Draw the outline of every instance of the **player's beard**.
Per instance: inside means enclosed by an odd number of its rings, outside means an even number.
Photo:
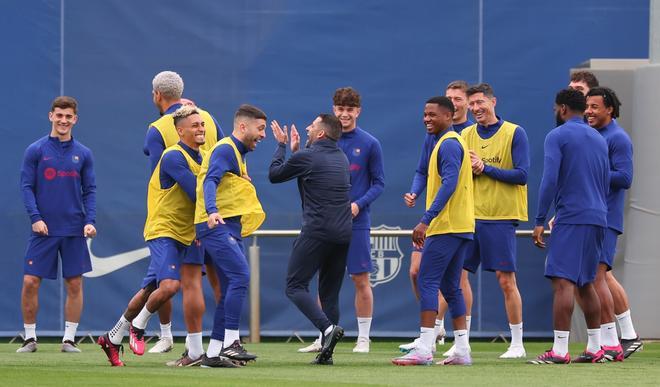
[[[565,122],[561,117],[559,113],[560,112],[557,112],[555,117],[556,119],[556,126],[559,126],[564,124]]]

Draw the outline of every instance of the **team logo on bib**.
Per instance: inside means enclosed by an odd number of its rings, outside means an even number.
[[[371,258],[373,266],[373,270],[370,274],[370,282],[372,287],[389,282],[397,276],[402,266],[402,260],[404,255],[399,245],[399,236],[370,236],[371,248]],[[401,230],[401,227],[392,227],[385,225],[381,225],[371,230]]]

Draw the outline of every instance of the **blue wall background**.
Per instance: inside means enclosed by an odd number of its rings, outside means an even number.
[[[455,79],[489,82],[497,92],[497,114],[526,128],[530,140],[532,165],[529,181],[530,218],[534,214],[542,164],[542,145],[545,133],[553,127],[552,104],[555,92],[567,84],[568,69],[590,58],[647,58],[649,0],[601,0],[534,2],[520,0],[376,1],[262,1],[242,2],[193,0],[183,3],[171,0],[109,1],[60,0],[4,0],[0,31],[7,45],[0,66],[4,86],[0,101],[4,113],[0,129],[6,144],[2,159],[5,170],[0,196],[2,261],[0,334],[11,335],[22,330],[20,307],[22,261],[30,225],[20,198],[19,174],[24,148],[50,130],[47,114],[52,99],[61,93],[76,97],[80,102],[79,122],[73,134],[95,152],[98,188],[98,235],[91,248],[99,258],[145,247],[142,237],[148,167],[142,149],[145,129],[158,114],[151,102],[151,78],[165,68],[179,72],[186,82],[184,95],[214,114],[225,130],[229,131],[234,110],[243,102],[260,106],[274,119],[303,128],[320,112],[330,111],[332,94],[337,87],[351,85],[361,91],[364,106],[359,124],[381,140],[386,161],[386,191],[372,208],[373,224],[412,228],[422,213],[405,207],[400,196],[408,190],[424,134],[421,111],[427,97],[443,93],[446,84]],[[283,295],[285,268],[292,240],[260,239],[262,276],[262,333],[286,335],[293,331],[312,333],[313,329]],[[146,271],[146,258],[114,273],[85,280],[85,308],[78,332],[106,330],[116,321]],[[374,288],[375,302],[374,335],[412,335],[417,331],[418,309],[411,292],[407,272],[410,248],[408,238],[400,238],[399,246],[404,256],[398,276]],[[525,329],[529,335],[551,336],[550,284],[542,277],[544,256],[525,239],[519,239],[519,285],[523,296]],[[276,144],[270,135],[249,158],[250,172],[268,214],[264,229],[300,228],[300,209],[295,184],[270,186],[265,172]],[[493,273],[471,277],[477,294],[472,327],[475,336],[509,332],[501,294]],[[38,324],[40,334],[59,333],[63,329],[61,281],[43,281]],[[348,277],[342,292],[342,321],[349,330],[355,330],[352,286]],[[179,296],[175,302],[174,330],[184,331]],[[213,302],[208,296],[205,327],[210,328]]]

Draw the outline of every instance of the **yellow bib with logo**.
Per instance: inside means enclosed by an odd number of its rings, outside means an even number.
[[[186,245],[190,245],[195,238],[194,217],[195,205],[178,183],[169,188],[162,188],[160,182],[160,172],[162,159],[164,155],[170,152],[180,152],[185,158],[192,173],[197,176],[200,170],[200,166],[180,145],[176,144],[164,150],[159,162],[153,172],[148,185],[147,202],[147,217],[144,229],[144,237],[146,241],[161,237],[168,237],[176,240]]]
[[[527,185],[520,185],[510,184],[496,180],[484,174],[474,177],[474,198],[476,219],[485,220],[517,220],[528,221]],[[461,134],[469,149],[474,151],[485,164],[502,169],[513,169],[513,164],[511,151],[513,138],[517,125],[504,120],[502,125],[496,133],[490,138],[484,139],[479,136],[476,124],[464,129]]]
[[[215,148],[225,144],[232,147],[240,169],[241,176],[226,172],[222,177],[216,191],[216,206],[221,217],[226,218],[241,216],[241,236],[246,237],[250,235],[261,226],[266,216],[258,199],[254,185],[242,176],[247,176],[247,166],[233,140],[229,136],[221,140],[208,152],[204,156],[197,182],[197,194],[194,224],[208,221],[206,210],[203,188],[203,184],[208,171],[210,158]]]
[[[457,139],[463,149],[463,158],[459,172],[456,189],[442,210],[430,223],[426,233],[427,236],[454,233],[474,233],[475,227],[473,183],[471,165],[467,146],[459,134],[450,130],[439,139],[431,154],[429,161],[427,183],[426,210],[430,208],[442,184],[442,178],[437,166],[438,155],[441,144],[448,139]]]
[[[156,128],[162,137],[166,148],[170,147],[178,143],[180,139],[178,134],[171,114],[165,114],[157,120],[151,123],[150,125]],[[218,131],[212,116],[207,112],[197,107],[197,110],[201,116],[206,130],[205,139],[205,144],[199,147],[201,151],[207,151],[213,147],[219,140],[217,137]]]

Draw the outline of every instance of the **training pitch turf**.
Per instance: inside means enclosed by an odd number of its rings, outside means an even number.
[[[125,343],[126,351],[123,357],[127,367],[111,368],[100,348],[88,342],[81,345],[82,354],[59,353],[59,343],[40,343],[37,353],[15,354],[18,344],[0,344],[0,386],[44,385],[68,386],[81,385],[155,386],[240,385],[274,386],[279,385],[354,385],[358,384],[431,386],[436,385],[465,386],[473,385],[534,386],[587,386],[660,385],[660,343],[646,343],[644,350],[633,355],[623,363],[555,365],[538,366],[530,365],[521,360],[501,360],[497,358],[506,348],[505,343],[472,343],[474,365],[470,367],[446,366],[393,366],[390,359],[399,355],[397,348],[401,342],[387,341],[372,342],[370,354],[352,354],[352,339],[346,339],[335,349],[335,366],[315,366],[307,364],[315,355],[296,353],[299,343],[276,343],[246,344],[246,348],[259,356],[258,361],[240,369],[169,368],[163,364],[180,354],[184,344],[177,343],[173,352],[166,354],[146,354],[141,357],[133,355]],[[550,347],[551,343],[526,343],[528,358],[535,356]],[[571,345],[571,352],[574,356],[584,348],[583,344]],[[450,345],[444,345],[438,351],[447,349]]]

